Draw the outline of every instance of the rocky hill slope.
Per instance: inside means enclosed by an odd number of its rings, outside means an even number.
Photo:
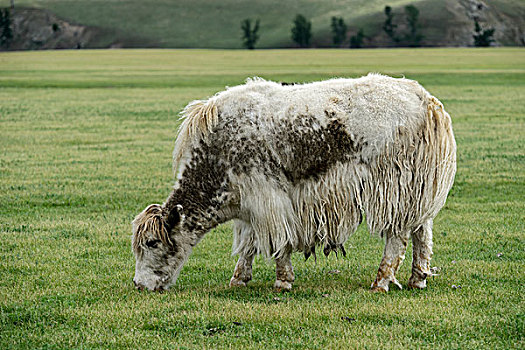
[[[90,47],[92,43],[98,41],[104,31],[100,29],[93,27],[75,24],[60,18],[46,10],[31,8],[16,8],[10,11],[11,28],[12,38],[4,45],[3,49],[16,50],[55,49],[72,49],[77,48]]]

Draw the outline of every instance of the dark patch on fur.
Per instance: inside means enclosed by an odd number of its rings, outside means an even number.
[[[223,141],[218,139],[222,136],[217,133],[213,133],[207,141],[202,140],[196,148],[192,149],[192,156],[189,162],[186,166],[176,189],[172,192],[165,205],[165,211],[174,218],[172,222],[176,223],[180,222],[180,214],[177,209],[178,204],[182,205],[182,213],[186,216],[184,222],[184,228],[190,232],[204,232],[215,223],[209,221],[218,220],[217,211],[222,207],[228,196],[220,196],[229,190],[226,184],[226,167],[225,163],[220,161],[223,156],[222,148],[218,147]]]
[[[358,162],[363,145],[362,140],[353,138],[334,111],[325,110],[326,123],[320,124],[317,117],[310,115],[291,116],[287,119],[282,119],[269,130],[260,126],[267,120],[258,118],[256,114],[249,120],[242,116],[221,116],[219,123],[209,135],[191,150],[191,158],[187,164],[176,188],[166,202],[165,209],[169,219],[169,226],[173,228],[180,220],[176,208],[176,204],[181,204],[185,215],[184,228],[191,232],[204,231],[219,223],[218,211],[229,201],[230,190],[226,171],[231,170],[235,175],[249,175],[253,172],[261,172],[268,177],[277,179],[276,183],[285,186],[290,183],[295,185],[304,180],[317,179],[338,163],[351,162]],[[245,110],[243,115],[258,113],[255,111]]]
[[[322,127],[318,124],[317,118],[307,115],[298,116],[292,119],[282,120],[274,129],[274,135],[266,135],[258,131],[258,123],[250,125],[245,120],[238,118],[232,118],[218,127],[214,134],[214,149],[223,150],[222,154],[218,154],[218,159],[226,160],[235,175],[248,174],[254,170],[261,172],[270,177],[279,177],[295,184],[303,180],[312,178],[316,179],[324,174],[333,166],[339,162],[358,161],[363,144],[352,138],[341,121],[337,119],[334,112],[325,111],[328,124]],[[240,133],[248,135],[240,138],[235,138],[235,133]],[[270,153],[270,145],[277,153]]]
[[[150,248],[154,248],[157,247],[158,243],[162,242],[159,240],[153,240],[151,241],[146,241],[146,246]]]
[[[181,219],[179,211],[175,208],[171,208],[173,209],[169,211],[167,211],[162,215],[167,219],[163,222],[168,232],[175,226],[179,223]]]
[[[224,123],[219,125],[213,135],[213,140],[214,149],[219,150],[220,154],[219,158],[227,163],[232,172],[237,175],[249,174],[254,170],[260,171],[271,177],[279,176],[280,172],[279,160],[271,156],[266,141],[266,136],[261,133],[259,124],[248,124],[247,121],[237,117],[228,120]],[[238,138],[238,134],[247,135]]]
[[[334,114],[325,110],[327,117],[331,118],[326,127],[316,130],[315,129],[318,125],[313,124],[317,122],[313,117],[305,116],[301,116],[293,121],[287,121],[283,126],[283,130],[287,130],[282,136],[282,143],[291,146],[292,152],[292,157],[288,157],[284,153],[280,156],[285,159],[288,158],[283,171],[287,179],[295,184],[302,180],[314,178],[315,179],[324,174],[333,166],[340,162],[347,162],[358,159],[360,153],[363,145],[351,137],[340,120],[334,118]]]

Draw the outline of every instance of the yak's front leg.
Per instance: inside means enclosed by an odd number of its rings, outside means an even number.
[[[426,278],[432,274],[430,268],[430,262],[432,255],[432,231],[433,221],[431,218],[417,230],[413,232],[412,237],[413,247],[413,251],[412,274],[409,280],[408,285],[409,288],[414,288],[421,289],[426,287]]]
[[[233,250],[234,254],[238,254],[239,258],[235,267],[233,275],[230,281],[230,287],[239,286],[245,286],[252,278],[252,264],[257,251],[256,246],[253,229],[251,225],[244,221],[238,220],[234,220],[234,225],[233,229],[234,239]]]
[[[293,267],[291,261],[291,248],[281,255],[281,257],[275,259],[276,265],[276,280],[273,288],[280,290],[292,290],[292,285],[294,281],[294,276]]]
[[[246,256],[241,255],[238,260],[232,277],[230,281],[230,287],[241,286],[245,286],[252,278],[252,266],[254,258],[254,254],[250,255],[244,255]]]
[[[407,247],[408,235],[404,234],[395,234],[390,231],[387,235],[384,253],[378,272],[376,279],[371,287],[373,291],[387,292],[389,289],[389,284],[392,282],[401,289],[403,288],[400,283],[396,280],[395,275],[399,267],[404,260]]]

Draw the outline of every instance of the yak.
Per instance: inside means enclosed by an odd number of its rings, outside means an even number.
[[[440,102],[414,80],[370,74],[356,79],[339,78],[304,84],[282,84],[258,78],[248,79],[245,84],[229,88],[207,99],[192,102],[184,108],[173,154],[174,171],[178,174],[173,190],[163,204],[151,204],[135,218],[132,224],[132,247],[136,261],[134,283],[137,288],[159,291],[167,289],[175,283],[194,246],[215,226],[233,219],[233,253],[239,257],[229,286],[244,286],[252,279],[252,261],[259,254],[276,262],[276,279],[274,287],[280,290],[290,290],[295,279],[290,255],[295,251],[303,252],[307,258],[321,247],[326,255],[333,251],[345,253],[344,243],[365,218],[369,231],[379,235],[387,241],[376,278],[371,287],[375,291],[388,291],[391,282],[401,288],[394,275],[404,259],[409,238],[413,245],[412,273],[408,283],[408,288],[425,288],[431,269],[433,219],[444,205],[456,173],[456,146],[450,117]]]

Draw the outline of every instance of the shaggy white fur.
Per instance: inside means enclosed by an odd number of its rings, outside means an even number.
[[[233,253],[241,256],[235,273],[242,279],[232,278],[232,283],[241,285],[251,278],[251,262],[255,253],[277,260],[277,286],[292,287],[293,271],[289,257],[292,250],[304,251],[308,256],[320,245],[325,245],[325,253],[342,248],[347,239],[357,228],[364,214],[370,232],[384,235],[387,241],[383,259],[374,287],[386,291],[390,282],[398,283],[393,276],[404,257],[408,238],[413,237],[414,251],[412,286],[422,287],[429,272],[432,249],[432,220],[443,206],[454,179],[456,168],[456,147],[450,118],[439,101],[416,82],[408,79],[395,79],[376,73],[357,79],[335,79],[303,85],[283,85],[258,78],[249,79],[245,85],[232,87],[206,100],[191,102],[182,113],[183,119],[174,148],[174,170],[179,173],[175,191],[165,204],[167,212],[180,198],[210,198],[213,206],[200,213],[186,213],[194,227],[210,227],[219,222],[235,218]],[[221,169],[221,183],[207,193],[206,186],[198,181],[215,181],[202,171],[214,171],[210,159]],[[196,179],[186,181],[187,185],[181,185],[187,167]],[[321,147],[325,150],[327,159],[307,147]],[[214,221],[210,224],[200,222],[212,216]],[[203,203],[188,202],[191,206],[202,207]],[[315,138],[317,144],[309,144],[308,138]],[[203,156],[204,149],[214,155]]]
[[[209,133],[222,117],[246,118],[248,123],[265,126],[267,129],[236,137],[264,137],[266,146],[276,148],[276,139],[273,133],[279,120],[300,118],[305,114],[318,116],[318,126],[327,126],[326,109],[330,112],[331,118],[343,121],[349,134],[365,145],[361,151],[362,163],[340,163],[318,179],[303,182],[293,188],[283,189],[279,183],[261,173],[253,173],[243,176],[231,176],[231,181],[239,188],[241,200],[241,212],[246,213],[246,220],[253,228],[255,237],[244,235],[244,239],[256,244],[257,252],[269,257],[278,257],[287,244],[298,250],[329,242],[341,246],[359,224],[361,210],[365,213],[369,231],[382,234],[389,230],[399,232],[416,229],[429,219],[433,218],[444,204],[455,175],[455,143],[450,120],[441,103],[414,81],[372,74],[358,79],[336,79],[304,85],[284,86],[257,78],[248,80],[246,85],[236,86],[220,93],[208,100],[191,103],[183,112],[184,118],[174,152],[176,163],[180,160],[190,141],[195,142]],[[235,254],[245,249],[249,251],[254,248],[236,236]]]

